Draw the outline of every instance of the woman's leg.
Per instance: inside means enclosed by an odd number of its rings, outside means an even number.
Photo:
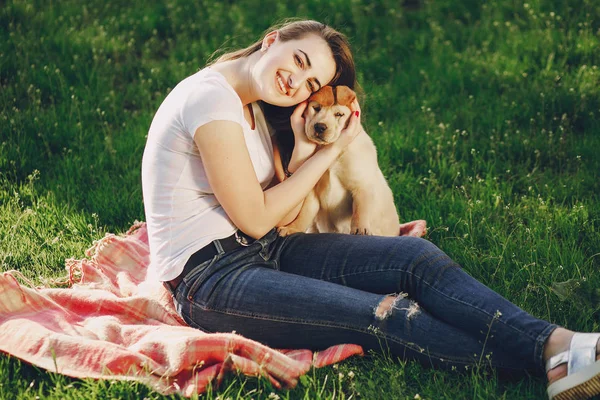
[[[427,240],[411,237],[384,237],[331,234],[298,234],[287,237],[283,245],[280,258],[280,270],[347,286],[367,292],[383,294],[404,294],[416,302],[412,309],[425,311],[421,313],[414,313],[410,323],[415,324],[426,315],[466,332],[481,343],[487,341],[487,345],[512,355],[516,359],[522,359],[530,366],[543,367],[544,342],[557,326],[533,317],[467,274],[443,252]],[[392,298],[388,297],[386,302],[381,305],[382,311],[389,307]],[[394,315],[395,309],[388,317]]]
[[[488,356],[491,352],[492,365],[512,369],[535,368],[534,364],[499,350],[488,342],[485,336],[477,338],[461,329],[433,316],[426,310],[417,308],[411,299],[399,297],[388,316],[376,317],[376,311],[387,296],[334,283],[277,270],[281,264],[289,264],[294,240],[290,241],[290,246],[281,246],[287,239],[267,237],[249,247],[216,259],[192,272],[177,289],[176,298],[179,312],[190,325],[210,332],[234,330],[245,336],[277,348],[309,348],[318,349],[341,343],[357,343],[368,349],[389,349],[392,354],[409,359],[416,359],[427,365],[463,368],[478,364],[489,365]],[[309,270],[319,262],[326,261],[326,253],[319,253],[304,266]],[[304,252],[313,252],[308,248],[299,247]],[[303,268],[300,262],[296,269]]]

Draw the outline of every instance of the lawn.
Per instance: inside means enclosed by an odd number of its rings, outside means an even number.
[[[293,15],[327,22],[347,35],[351,41],[364,94],[361,101],[364,126],[377,145],[381,168],[390,182],[402,220],[427,219],[429,227],[427,238],[453,257],[469,273],[533,315],[579,331],[600,331],[600,68],[600,3],[593,0],[467,1],[319,1],[261,1],[168,0],[163,2],[7,0],[0,5],[0,266],[2,271],[17,269],[37,284],[64,274],[64,259],[84,257],[84,250],[107,232],[125,232],[135,220],[144,220],[140,175],[141,159],[149,124],[161,101],[180,80],[201,68],[217,48],[238,48],[254,42],[272,23]],[[528,376],[507,381],[486,370],[442,371],[371,354],[308,373],[293,391],[276,391],[267,381],[231,375],[221,386],[200,397],[308,399],[326,398],[405,399],[536,399],[545,397],[545,380]],[[73,379],[41,370],[0,354],[0,398],[80,399],[85,398],[165,398],[140,384]]]

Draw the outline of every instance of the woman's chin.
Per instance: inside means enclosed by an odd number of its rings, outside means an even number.
[[[273,96],[269,98],[267,98],[261,99],[265,102],[274,106],[283,107],[290,107],[296,105],[300,103],[295,103],[291,98],[278,95],[280,96]]]

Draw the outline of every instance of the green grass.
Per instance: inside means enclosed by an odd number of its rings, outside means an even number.
[[[365,94],[362,104],[364,124],[378,146],[381,165],[390,182],[403,220],[425,218],[431,228],[428,238],[453,257],[468,272],[532,314],[575,330],[600,331],[600,179],[600,5],[595,1],[429,1],[413,12],[399,6],[399,1],[266,1],[259,2],[172,1],[153,5],[121,1],[53,2],[7,0],[0,8],[0,261],[2,270],[16,269],[37,283],[63,274],[65,258],[82,258],[85,249],[107,232],[124,232],[136,219],[144,220],[140,178],[141,158],[150,121],[163,98],[180,80],[198,70],[222,43],[231,48],[247,45],[275,21],[288,16],[310,17],[332,24],[350,37]],[[297,399],[330,398],[413,399],[417,393],[426,399],[489,398],[521,399],[544,398],[545,380],[531,377],[508,381],[486,371],[444,372],[378,355],[308,372],[294,391],[277,391],[263,380],[232,376],[204,397],[239,397]],[[37,369],[3,354],[0,358],[0,398],[164,398],[141,384],[73,379]]]

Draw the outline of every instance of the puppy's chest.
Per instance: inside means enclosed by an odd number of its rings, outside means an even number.
[[[352,200],[351,193],[348,191],[343,183],[343,175],[340,175],[339,165],[336,163],[327,171],[324,174],[315,187],[316,193],[320,203],[321,209],[328,210],[333,210],[340,211],[344,209],[352,206]]]

